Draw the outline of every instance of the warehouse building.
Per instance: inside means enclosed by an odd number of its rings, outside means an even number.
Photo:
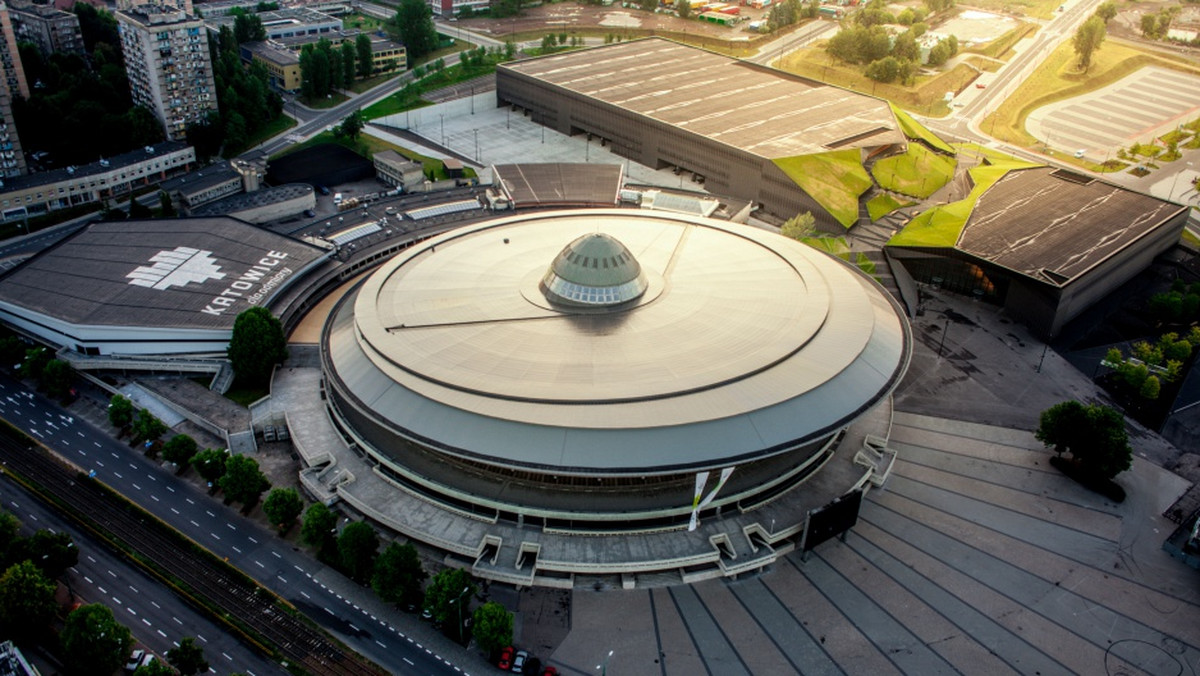
[[[859,198],[873,184],[862,164],[875,156],[905,150],[907,140],[888,102],[656,37],[502,64],[496,69],[498,103],[522,108],[536,122],[568,135],[587,134],[619,155],[656,169],[675,168],[719,193],[755,202],[782,219],[809,210],[823,229],[841,231],[859,222]]]

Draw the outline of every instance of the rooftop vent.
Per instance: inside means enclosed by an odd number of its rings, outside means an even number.
[[[1061,180],[1081,185],[1089,185],[1097,179],[1090,176],[1064,169],[1059,169],[1052,172],[1050,175]]]

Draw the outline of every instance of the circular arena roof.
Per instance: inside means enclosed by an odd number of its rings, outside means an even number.
[[[521,215],[468,226],[410,248],[382,266],[334,316],[327,328],[327,364],[362,411],[400,436],[460,457],[501,465],[570,473],[652,473],[722,466],[783,452],[837,432],[891,393],[907,366],[911,349],[909,327],[896,306],[874,281],[852,266],[771,232],[703,218],[626,210],[588,210]],[[552,284],[556,281],[594,288],[642,287],[637,293],[592,303],[561,303]],[[592,266],[605,257],[612,267]]]

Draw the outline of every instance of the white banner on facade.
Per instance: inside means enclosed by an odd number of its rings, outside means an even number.
[[[698,517],[699,511],[711,503],[736,468],[733,466],[722,470],[718,482],[711,492],[701,500],[703,490],[708,478],[709,472],[701,472],[696,475],[696,484],[688,531],[695,531],[699,524]]]

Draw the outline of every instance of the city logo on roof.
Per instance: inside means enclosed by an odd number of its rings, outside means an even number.
[[[212,257],[212,252],[181,246],[169,251],[161,251],[150,258],[153,266],[140,266],[125,276],[130,280],[128,284],[162,290],[177,286],[185,286],[192,283],[200,284],[213,279],[223,279],[226,275]]]

